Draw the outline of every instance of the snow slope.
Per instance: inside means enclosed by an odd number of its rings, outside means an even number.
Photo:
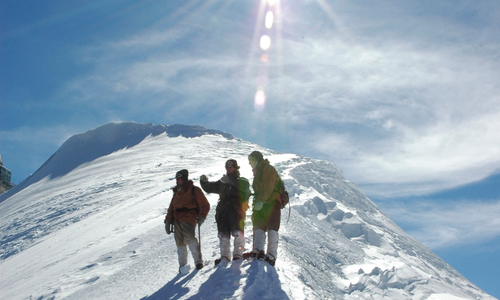
[[[341,171],[332,163],[289,154],[281,154],[236,138],[229,134],[196,126],[111,123],[71,138],[31,177],[18,188],[0,196],[0,299],[454,299],[494,299],[474,285],[420,243],[406,234],[374,205],[355,184],[345,179]],[[174,174],[185,167],[197,186],[203,173],[211,180],[219,179],[225,171],[224,162],[230,158],[238,159],[243,176],[251,180],[253,175],[245,157],[254,150],[260,150],[280,172],[291,195],[291,216],[287,224],[288,208],[282,211],[279,256],[275,268],[259,261],[243,261],[215,266],[212,261],[219,256],[217,235],[214,217],[217,195],[207,195],[212,207],[207,220],[201,228],[202,253],[208,265],[185,276],[178,275],[177,255],[173,236],[166,235],[163,228],[163,219],[175,185]],[[251,246],[251,221],[247,217],[246,228],[247,249]]]

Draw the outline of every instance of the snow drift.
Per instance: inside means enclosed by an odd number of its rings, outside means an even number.
[[[292,154],[281,154],[236,138],[230,134],[197,126],[112,123],[72,137],[33,175],[13,190],[0,196],[0,227],[1,231],[0,258],[0,290],[3,299],[417,299],[495,299],[478,288],[420,243],[409,236],[380,211],[355,184],[345,179],[341,171],[331,162],[316,160]],[[171,197],[177,171],[186,168],[197,186],[199,177],[204,173],[212,180],[219,179],[225,171],[224,163],[228,158],[238,159],[243,177],[253,179],[246,156],[254,150],[260,150],[277,169],[284,180],[291,197],[291,216],[287,224],[288,207],[282,214],[279,255],[275,268],[259,261],[242,261],[214,266],[212,262],[219,255],[214,213],[218,195],[206,195],[213,207],[201,231],[202,256],[210,264],[183,277],[178,274],[175,244],[172,236],[166,236],[163,227],[163,219]],[[246,246],[250,249],[252,236],[250,218],[246,220]]]

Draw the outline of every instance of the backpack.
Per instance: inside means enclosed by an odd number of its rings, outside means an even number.
[[[289,196],[288,192],[285,187],[285,185],[281,178],[279,178],[279,181],[277,185],[277,191],[279,192],[279,196],[277,201],[280,203],[282,210],[289,202]],[[287,205],[289,206],[289,212],[287,222],[288,223],[290,217],[291,211],[291,205]]]
[[[282,210],[289,202],[289,195],[285,187],[285,185],[281,178],[279,178],[279,182],[278,182],[276,190],[279,192],[279,196],[278,201],[280,204]]]
[[[241,199],[241,203],[246,203],[247,208],[248,210],[248,202],[251,195],[250,186],[249,182],[246,178],[242,177],[240,177],[238,183],[239,181],[239,190]]]

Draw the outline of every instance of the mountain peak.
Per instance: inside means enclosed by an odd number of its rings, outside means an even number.
[[[168,125],[144,124],[132,122],[112,122],[100,126],[96,128],[83,133],[74,135],[64,142],[60,148],[31,176],[22,182],[0,199],[9,197],[28,186],[39,181],[48,176],[54,178],[62,176],[70,172],[79,166],[122,149],[134,147],[148,136],[157,136],[161,134],[165,134],[169,137],[177,137],[181,136],[187,138],[200,137],[204,135],[220,135],[228,139],[235,139],[233,135],[222,131],[209,129],[198,125],[186,125],[178,124]]]
[[[94,299],[409,299],[494,299],[475,286],[423,245],[411,237],[395,224],[352,182],[345,179],[340,169],[332,163],[291,154],[281,154],[257,145],[196,126],[111,123],[68,139],[47,163],[39,169],[39,174],[51,175],[8,198],[0,204],[0,268],[7,276],[0,276],[0,289],[4,298],[13,299],[35,298]],[[172,197],[172,187],[176,185],[175,174],[179,169],[189,169],[189,178],[197,185],[202,174],[212,181],[219,180],[226,171],[224,167],[227,158],[239,161],[241,175],[251,181],[253,177],[252,169],[245,161],[253,150],[259,150],[276,167],[290,194],[290,204],[282,212],[277,262],[274,268],[261,261],[240,261],[214,266],[213,261],[220,256],[218,232],[214,221],[219,195],[207,194],[211,207],[207,220],[197,233],[207,265],[184,276],[178,275],[177,250],[173,235],[165,235],[163,220]],[[245,224],[246,251],[252,248],[252,223],[249,209]]]

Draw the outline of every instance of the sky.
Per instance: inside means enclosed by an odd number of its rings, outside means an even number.
[[[121,1],[4,1],[0,4],[0,155],[12,173],[13,183],[18,183],[37,170],[69,137],[109,122],[129,121],[160,124],[195,124],[232,133],[238,137],[281,152],[288,152],[331,161],[342,169],[346,178],[360,185],[368,196],[405,230],[421,241],[473,282],[498,298],[500,290],[488,290],[486,283],[500,278],[500,267],[492,268],[488,260],[500,256],[500,84],[500,4],[497,0],[473,1],[404,1],[295,0]]]

